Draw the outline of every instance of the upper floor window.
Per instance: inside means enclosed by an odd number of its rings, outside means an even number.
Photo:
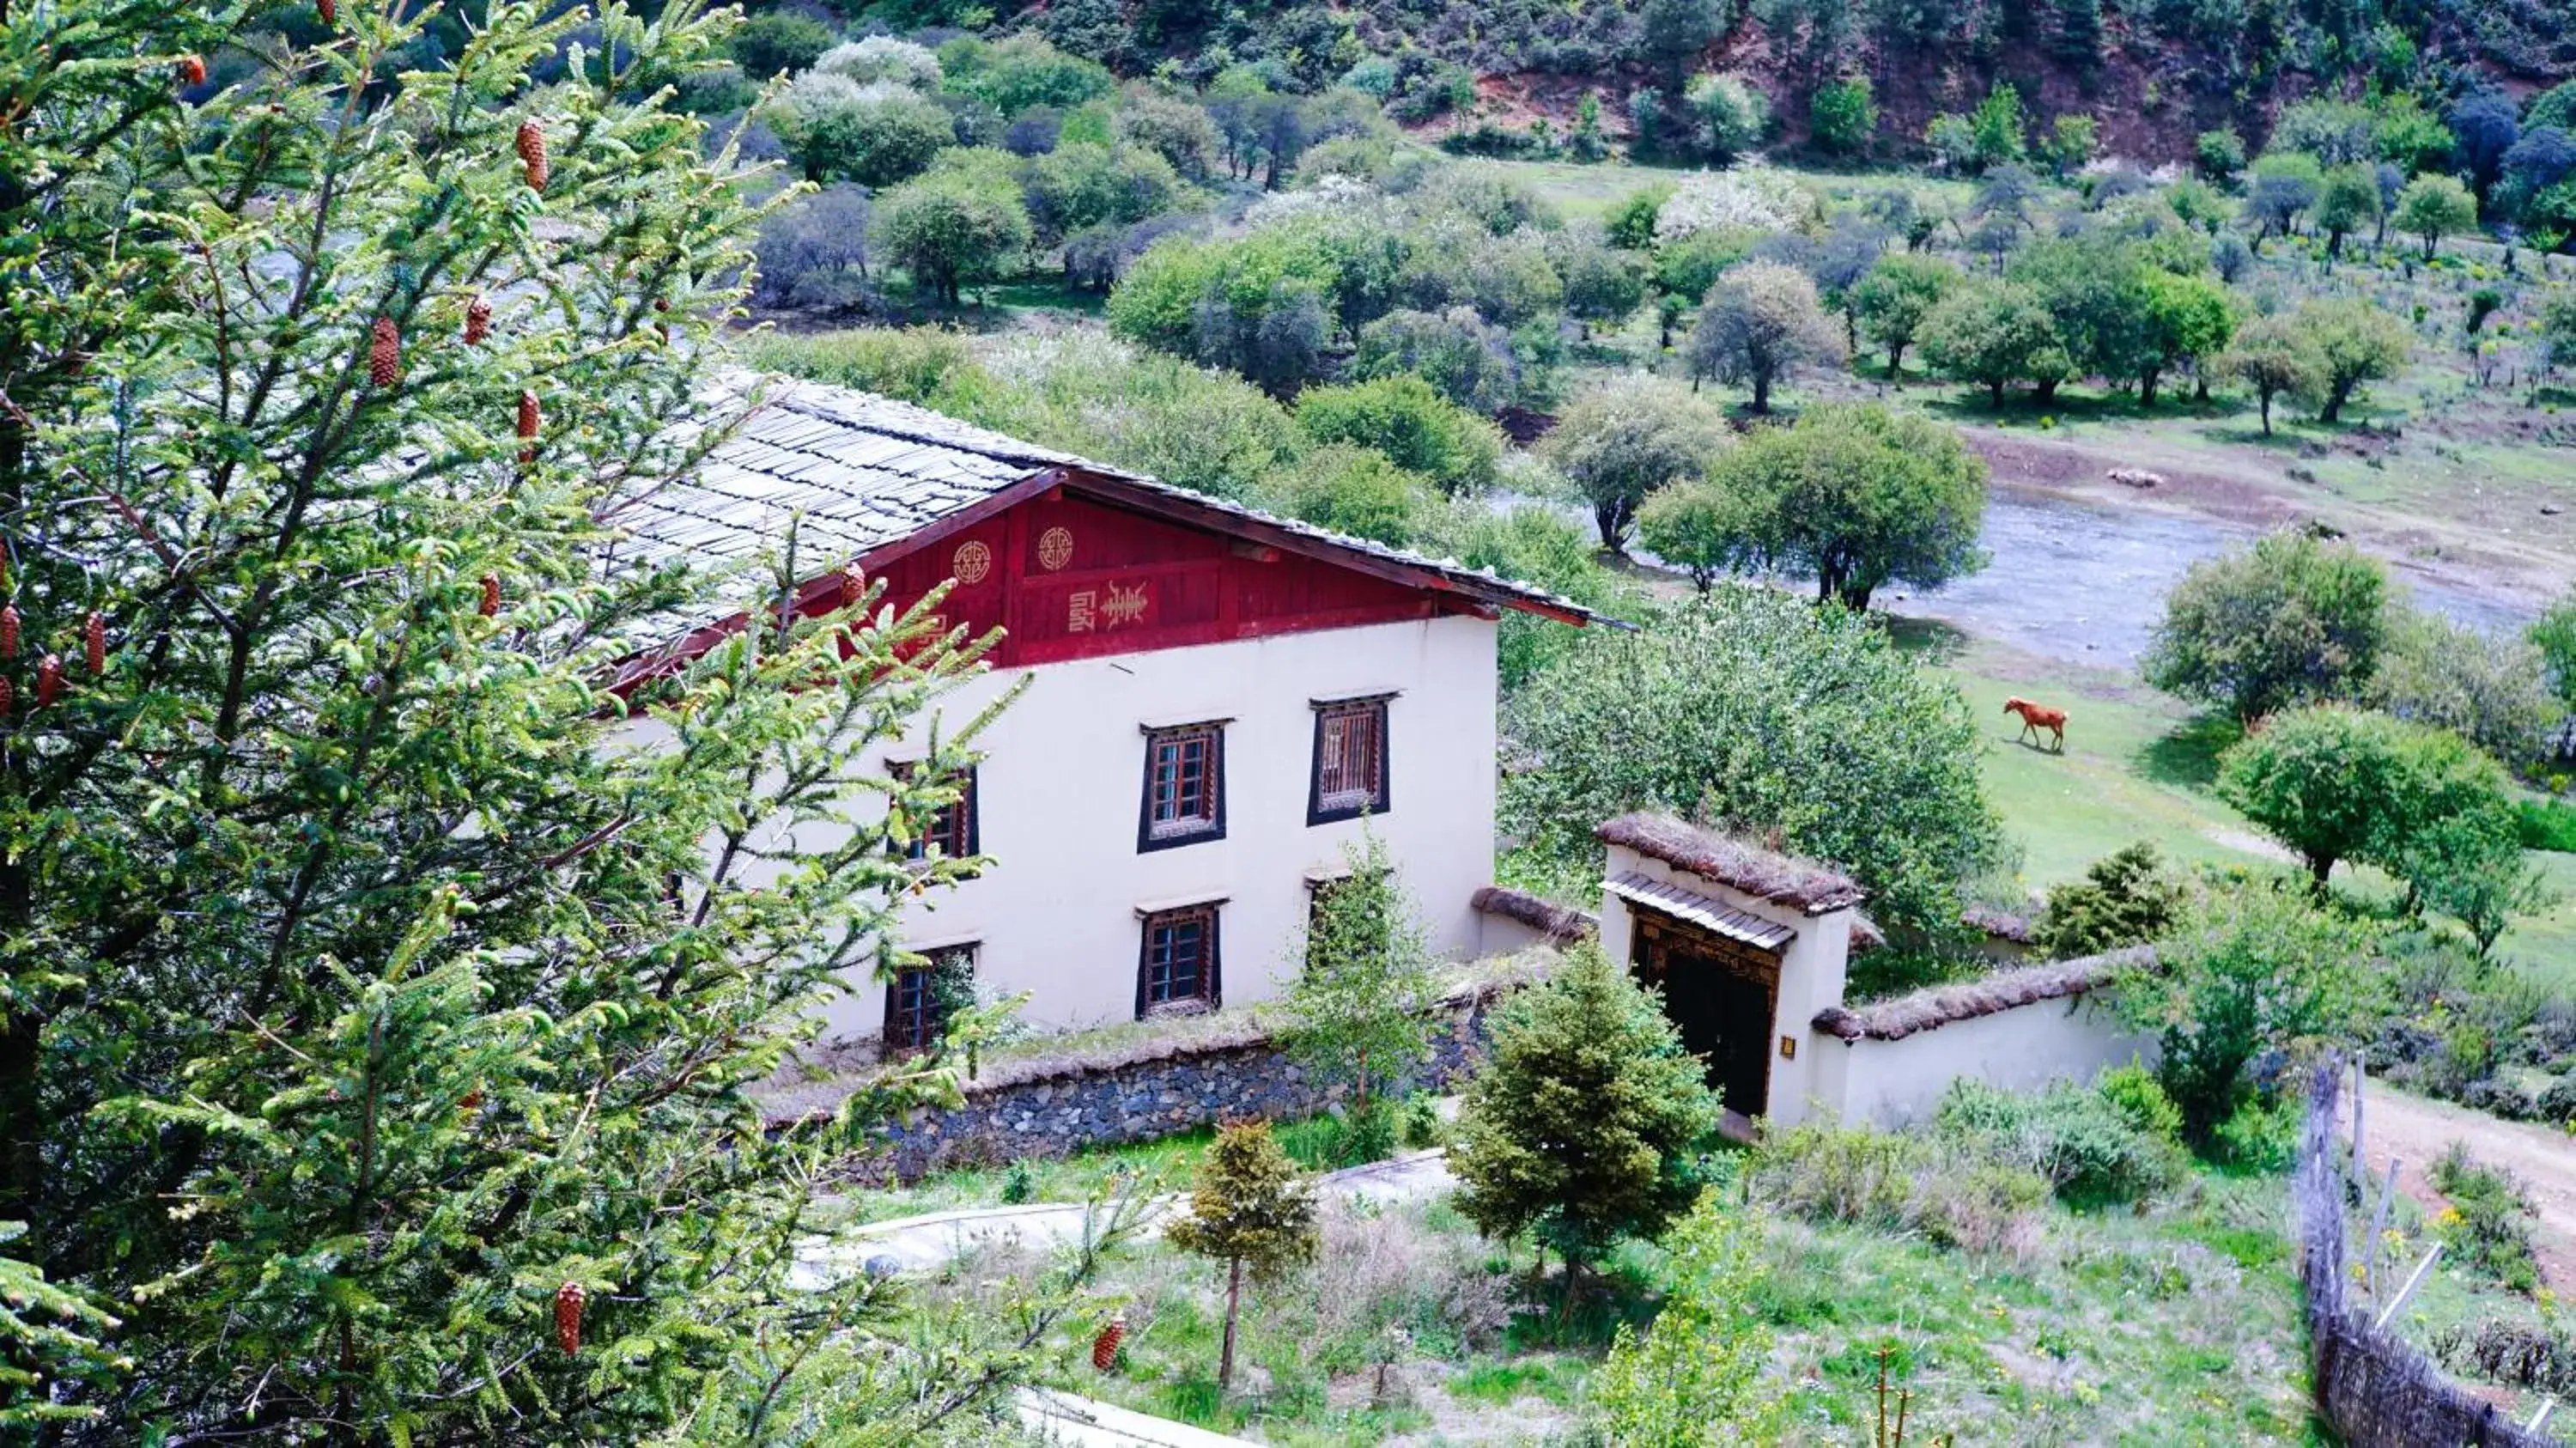
[[[1223,724],[1213,722],[1174,728],[1148,730],[1139,850],[1150,850],[1223,837],[1225,826]]]
[[[884,1041],[887,1052],[896,1054],[933,1049],[941,1043],[951,1012],[973,998],[973,975],[977,946],[968,943],[931,952],[925,965],[897,970],[887,984]]]
[[[1315,824],[1386,811],[1389,801],[1388,732],[1388,697],[1316,703],[1313,765],[1310,785],[1309,824]]]
[[[1214,1009],[1220,1002],[1218,907],[1213,903],[1153,912],[1144,916],[1137,993],[1137,1017]]]
[[[970,765],[955,781],[958,792],[956,799],[935,811],[927,823],[915,833],[907,848],[907,859],[926,860],[934,847],[947,858],[962,858],[979,852],[979,783],[976,767]],[[892,773],[899,779],[909,779],[920,766],[910,763],[892,765]]]

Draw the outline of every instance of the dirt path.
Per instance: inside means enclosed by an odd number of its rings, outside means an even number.
[[[2455,1140],[2465,1142],[2471,1155],[2483,1163],[2505,1167],[2519,1177],[2537,1213],[2533,1244],[2547,1282],[2562,1291],[2576,1286],[2576,1138],[2550,1126],[2506,1121],[2454,1105],[2407,1095],[2373,1080],[2363,1107],[2363,1155],[2375,1178],[2383,1174],[2392,1155],[2400,1161],[2399,1189],[2429,1212],[2439,1212],[2446,1202],[2430,1183],[2429,1168]],[[2351,1113],[2347,1104],[2340,1119],[2348,1136]]]

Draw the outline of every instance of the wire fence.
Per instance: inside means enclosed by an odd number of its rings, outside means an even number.
[[[2322,1419],[2352,1448],[2559,1448],[2559,1440],[2524,1428],[2447,1379],[2424,1355],[2375,1323],[2369,1309],[2355,1302],[2349,1261],[2348,1180],[2338,1158],[2337,1107],[2347,1072],[2342,1062],[2330,1060],[2318,1068],[2312,1087],[2293,1191],[2298,1223],[2301,1280],[2305,1295],[2314,1396]]]

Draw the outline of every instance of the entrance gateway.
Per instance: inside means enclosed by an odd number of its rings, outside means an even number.
[[[1720,1094],[1724,1109],[1750,1119],[1767,1114],[1770,1060],[1780,987],[1782,930],[1768,922],[1711,907],[1714,903],[1641,876],[1614,877],[1608,888],[1630,906],[1632,923],[1629,969],[1641,983],[1661,991],[1665,1012],[1675,1026],[1685,1049],[1704,1060],[1709,1087]]]

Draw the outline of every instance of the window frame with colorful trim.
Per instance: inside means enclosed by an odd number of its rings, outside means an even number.
[[[1217,719],[1170,726],[1140,726],[1145,738],[1137,847],[1139,854],[1223,839],[1227,833],[1225,750],[1226,720]],[[1161,751],[1168,743],[1204,735],[1208,754],[1202,767],[1204,807],[1185,815],[1176,812],[1170,820],[1157,819]],[[1178,794],[1181,780],[1176,776],[1174,794]]]
[[[934,976],[947,963],[962,957],[968,981],[973,980],[980,955],[980,941],[954,943],[914,952],[923,958],[920,966],[898,967],[885,982],[884,1016],[880,1039],[887,1057],[899,1057],[936,1051],[943,1041],[949,1012],[938,1000]]]
[[[1314,721],[1309,773],[1308,826],[1312,826],[1386,813],[1391,809],[1391,706],[1395,692],[1310,700]],[[1374,752],[1371,787],[1363,794],[1347,788],[1327,792],[1328,749],[1337,748],[1346,759],[1349,745],[1346,737],[1336,745],[1333,734],[1336,721],[1365,717],[1373,721]]]
[[[1139,1020],[1165,1016],[1206,1013],[1222,1006],[1222,899],[1163,908],[1139,910],[1139,951],[1135,999],[1135,1018]],[[1156,936],[1158,929],[1174,928],[1194,922],[1201,927],[1195,990],[1187,995],[1167,993],[1160,999],[1155,999]]]

